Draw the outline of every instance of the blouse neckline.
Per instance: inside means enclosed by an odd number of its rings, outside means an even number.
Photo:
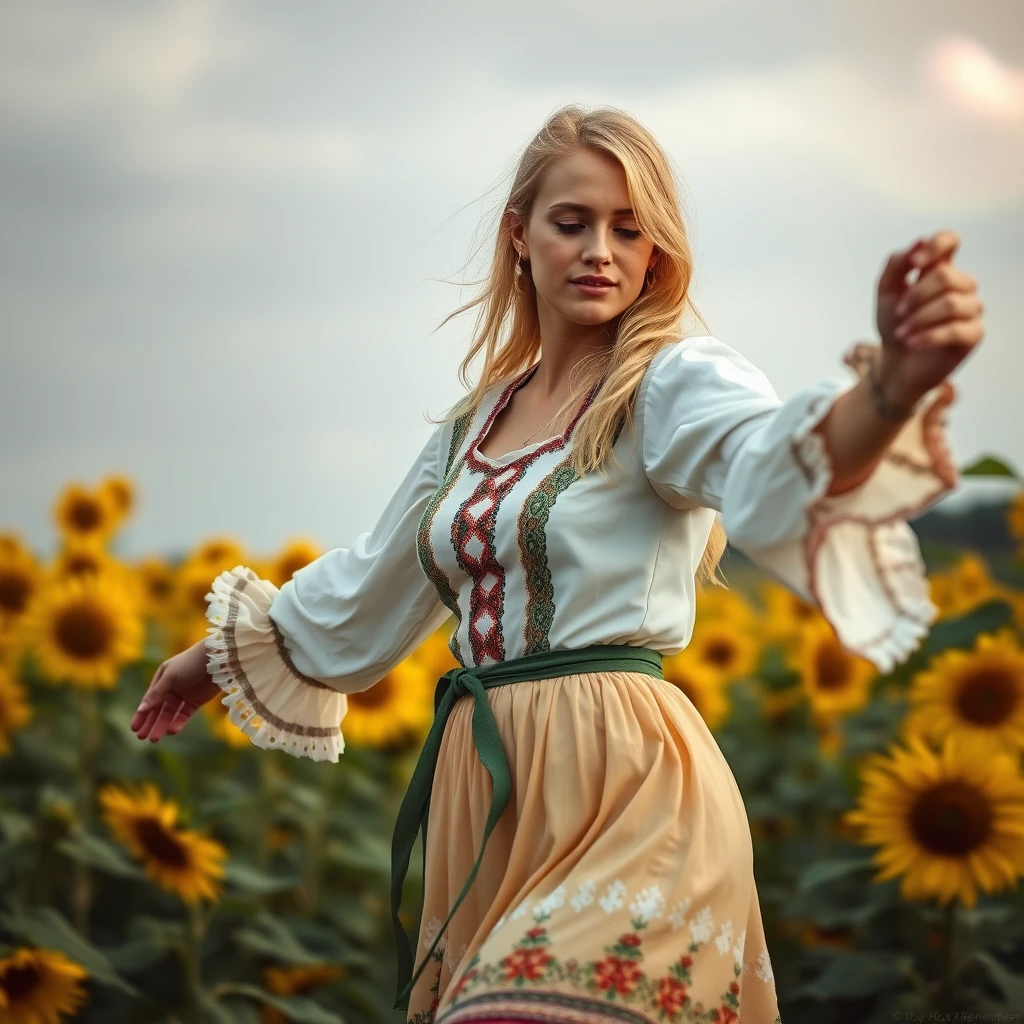
[[[561,434],[510,451],[497,458],[490,458],[479,451],[479,446],[487,436],[490,428],[499,413],[505,408],[514,393],[531,379],[538,367],[537,363],[512,380],[499,395],[467,451],[467,461],[470,467],[481,472],[487,472],[505,469],[562,447],[567,443],[574,427],[593,399],[601,383],[595,384]]]

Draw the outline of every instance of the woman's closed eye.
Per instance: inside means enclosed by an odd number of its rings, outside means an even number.
[[[555,227],[560,231],[568,234],[575,233],[575,229],[585,227],[580,223],[573,223],[555,222]],[[642,233],[638,230],[622,228],[614,229],[619,231],[627,238],[631,240],[638,239]]]

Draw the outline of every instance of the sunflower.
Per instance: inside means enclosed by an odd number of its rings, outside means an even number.
[[[0,754],[6,754],[10,751],[9,737],[30,720],[32,712],[27,700],[27,692],[4,666],[0,664]]]
[[[750,676],[756,668],[760,652],[757,640],[743,630],[735,627],[727,620],[712,619],[696,623],[687,649],[695,659],[705,665],[724,681]]]
[[[135,564],[134,568],[139,584],[144,614],[151,619],[160,620],[167,618],[173,605],[174,587],[174,570],[159,557],[151,556],[142,559]]]
[[[823,617],[819,609],[805,601],[787,587],[773,581],[766,581],[760,588],[759,593],[764,610],[759,625],[759,636],[762,644],[778,644],[786,653],[799,643],[800,634],[804,625],[820,621]]]
[[[1003,596],[1004,588],[992,578],[987,563],[982,556],[974,552],[967,552],[958,558],[945,575],[939,573],[931,582],[932,597],[944,618],[965,614],[983,602]]]
[[[12,531],[0,531],[0,559],[7,557],[11,557],[28,554],[29,550],[21,536]]]
[[[134,603],[142,602],[143,596],[140,581],[127,565],[112,556],[99,544],[94,540],[85,540],[70,538],[65,543],[62,549],[48,568],[48,575],[62,579],[92,575],[104,575],[109,577],[124,589]]]
[[[54,681],[69,683],[86,688],[113,688],[123,665],[141,656],[144,634],[143,626],[136,606],[122,587],[107,576],[86,576],[50,581],[41,588],[26,617],[25,626],[25,642],[33,652],[44,674]]]
[[[835,949],[846,950],[854,948],[854,937],[850,928],[842,925],[831,928],[822,927],[812,920],[806,920],[799,929],[797,935],[797,940],[804,948],[821,948],[826,947]]]
[[[22,618],[28,609],[41,577],[41,571],[29,551],[12,551],[0,552],[0,627],[13,624]]]
[[[203,705],[203,711],[207,718],[212,734],[223,741],[230,747],[237,749],[251,747],[251,740],[231,720],[226,706],[218,699],[209,701]]]
[[[411,657],[418,662],[435,682],[450,669],[458,667],[459,663],[452,653],[449,644],[450,630],[440,629],[430,634],[413,653]]]
[[[688,647],[677,654],[663,658],[663,674],[665,679],[685,695],[701,716],[710,731],[714,731],[726,720],[730,709],[730,704],[725,692],[725,681],[713,668],[697,659]]]
[[[341,965],[325,964],[314,964],[304,966],[270,967],[264,968],[264,979],[267,990],[273,994],[282,996],[305,995],[335,980],[343,975],[344,969]],[[284,1024],[287,1019],[280,1011],[271,1007],[264,1007],[263,1014],[264,1024]]]
[[[305,538],[298,538],[288,543],[269,563],[266,569],[268,579],[280,588],[286,582],[291,579],[295,572],[312,562],[320,556],[322,550],[313,541]]]
[[[176,572],[173,579],[173,594],[171,601],[174,612],[183,619],[200,619],[205,620],[208,607],[207,596],[212,591],[212,583],[219,573],[203,560],[196,560],[183,564]]]
[[[136,489],[132,480],[124,474],[109,474],[100,484],[100,491],[105,492],[115,509],[119,520],[124,521],[131,513],[135,504]]]
[[[91,490],[78,483],[72,483],[65,488],[54,506],[54,514],[57,526],[62,536],[68,539],[91,540],[104,544],[115,531],[119,523],[118,513],[110,494],[103,490]]]
[[[87,999],[87,993],[81,983],[87,976],[86,970],[57,951],[45,949],[21,948],[0,961],[0,1023],[5,1024],[58,1024],[66,1015],[75,1014]]]
[[[787,655],[789,666],[800,674],[804,693],[809,701],[813,715],[820,719],[831,719],[863,708],[869,700],[872,683],[877,677],[877,669],[870,661],[852,653],[842,646],[831,625],[823,618],[803,625],[798,642]]]
[[[979,888],[991,894],[1016,885],[1017,876],[1024,873],[1024,778],[1011,756],[998,753],[983,759],[965,751],[955,735],[946,737],[941,752],[933,752],[919,736],[907,736],[905,747],[893,747],[889,755],[873,754],[865,758],[860,772],[864,785],[857,808],[843,815],[849,823],[864,830],[860,842],[880,846],[873,859],[880,870],[877,883],[902,875],[901,892],[905,899],[937,898],[943,905],[957,897],[968,907],[976,905]]]
[[[346,741],[358,746],[384,747],[404,739],[411,733],[416,734],[428,727],[433,716],[433,693],[436,682],[414,658],[408,657],[398,664],[379,681],[368,689],[347,695],[347,711],[341,724]]]
[[[737,629],[752,633],[757,628],[758,614],[755,608],[740,594],[724,587],[708,586],[698,592],[696,599],[696,619],[699,624],[707,620],[723,620],[729,622]]]
[[[191,554],[186,561],[186,565],[202,564],[212,573],[211,579],[224,569],[229,569],[240,564],[248,564],[247,557],[241,544],[233,538],[226,536],[215,536],[203,541]]]
[[[998,748],[1010,753],[1024,750],[1024,653],[1011,630],[1005,628],[994,635],[984,633],[978,637],[972,651],[950,650],[938,655],[927,668],[914,677],[908,694],[909,708],[905,728],[935,743],[951,733],[956,733],[966,747],[982,756]]]
[[[180,828],[177,824],[178,809],[174,802],[164,800],[155,786],[147,781],[136,792],[116,784],[107,784],[98,794],[104,818],[112,832],[142,863],[147,874],[160,888],[177,893],[186,903],[197,903],[201,898],[216,899],[224,873],[223,862],[228,852],[221,844],[198,833]]]

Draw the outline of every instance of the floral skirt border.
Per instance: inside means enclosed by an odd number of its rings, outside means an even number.
[[[562,993],[532,990],[493,992],[469,998],[452,1007],[437,1019],[437,1024],[467,1024],[486,1021],[514,1019],[544,1024],[650,1024],[657,1019],[622,1006],[612,1005],[605,1001]],[[741,1024],[741,1017],[727,1015],[714,1019]],[[781,1024],[781,1015],[777,1015],[772,1024]],[[709,1019],[706,1015],[700,1018],[694,1016],[692,1020]]]

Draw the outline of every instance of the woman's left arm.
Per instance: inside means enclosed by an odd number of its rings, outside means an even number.
[[[889,257],[877,285],[876,321],[882,343],[879,355],[869,363],[859,383],[838,398],[823,421],[813,429],[823,437],[834,471],[828,495],[834,496],[852,490],[869,478],[922,397],[948,377],[984,337],[976,280],[951,262],[961,240],[953,231],[941,231]],[[916,281],[908,287],[907,278],[915,270],[919,271]]]

